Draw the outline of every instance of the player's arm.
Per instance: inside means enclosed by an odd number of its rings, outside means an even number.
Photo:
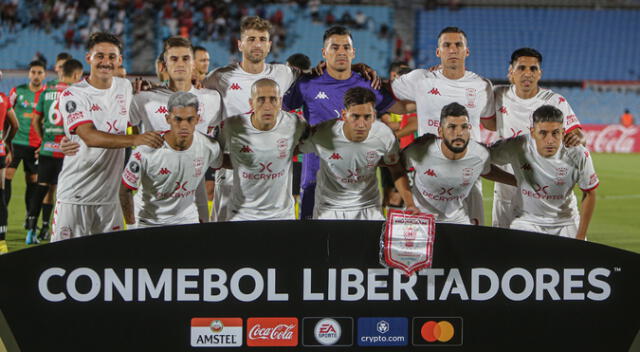
[[[586,190],[588,191],[583,190],[583,197],[581,206],[580,219],[578,230],[576,238],[580,240],[585,240],[586,238],[587,230],[591,220],[593,212],[595,208],[596,200],[596,189]]]
[[[497,126],[496,119],[495,115],[490,117],[485,118],[481,118],[481,123],[484,128],[489,130],[491,131],[495,131],[497,130]]]
[[[34,112],[35,118],[31,120],[31,125],[40,140],[43,136],[43,122],[44,114],[40,111],[34,108]]]
[[[517,187],[517,181],[514,175],[503,170],[492,164],[489,173],[481,176],[484,178],[493,181]]]
[[[161,147],[163,143],[163,138],[158,132],[152,131],[137,135],[116,135],[100,131],[96,129],[93,123],[89,122],[80,125],[75,128],[75,132],[85,143],[89,147],[109,148],[113,149],[144,145],[145,145],[155,148]]]
[[[415,205],[412,194],[410,189],[407,175],[404,167],[400,161],[397,164],[391,165],[386,166],[391,173],[395,188],[397,189],[401,196],[404,202],[406,210],[413,214],[418,214],[420,211]]]
[[[586,146],[586,137],[583,132],[581,128],[578,127],[573,129],[564,135],[563,142],[567,147],[572,147],[580,145],[585,146]]]
[[[416,132],[418,128],[418,121],[417,116],[414,112],[408,116],[408,124],[396,131],[395,132],[396,137],[399,138],[406,137],[404,136],[410,135]]]
[[[135,218],[132,190],[126,187],[125,184],[121,184],[119,192],[120,203],[124,218],[127,225],[135,224],[136,221]]]
[[[19,127],[19,123],[16,115],[14,110],[11,107],[7,112],[8,119],[5,120],[5,131],[8,131],[5,138],[5,143],[7,146],[11,146],[11,143],[17,132]]]

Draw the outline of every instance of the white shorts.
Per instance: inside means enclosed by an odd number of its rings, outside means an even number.
[[[56,205],[53,218],[51,242],[101,233],[119,231],[124,229],[123,217],[121,209],[119,204],[89,205],[85,205],[56,202]]]
[[[313,212],[313,219],[330,220],[385,220],[384,216],[380,208],[376,206],[372,207],[365,208],[358,210],[346,210],[346,211],[330,209],[323,209],[315,205]]]
[[[515,219],[511,224],[511,229],[527,231],[531,232],[535,232],[569,238],[575,238],[577,233],[578,228],[575,223],[571,223],[559,225],[548,225],[534,224],[530,222],[519,219]]]
[[[467,213],[470,219],[470,223],[473,225],[484,225],[484,212],[483,205],[482,182],[479,178],[474,184],[470,191],[469,195],[464,201],[464,205]]]
[[[220,222],[228,220],[228,206],[233,189],[233,170],[227,169],[220,169],[216,171],[213,206],[211,217],[211,222]]]

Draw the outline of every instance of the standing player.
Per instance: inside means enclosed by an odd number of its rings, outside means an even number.
[[[193,46],[194,58],[194,64],[193,77],[195,82],[202,82],[205,78],[209,70],[210,60],[210,56],[208,52],[204,47],[200,46]]]
[[[208,134],[220,123],[222,110],[220,94],[216,91],[204,88],[197,89],[191,82],[194,64],[192,47],[190,41],[186,38],[175,36],[167,39],[164,44],[164,59],[166,71],[169,77],[168,84],[137,93],[134,97],[131,108],[131,125],[136,126],[143,132],[150,131],[167,131],[170,126],[166,121],[167,103],[172,94],[179,91],[188,92],[195,95],[199,102],[199,109],[198,114],[200,118],[196,128],[200,133]],[[197,193],[199,219],[203,222],[209,222],[209,216],[204,183]]]
[[[75,156],[66,155],[59,178],[56,207],[54,215],[52,242],[80,236],[112,231],[121,230],[123,226],[121,209],[118,204],[118,193],[121,171],[124,164],[124,148],[143,144],[153,147],[161,147],[163,140],[157,132],[150,132],[140,135],[126,135],[125,131],[129,120],[129,109],[132,98],[132,90],[131,83],[125,79],[114,77],[114,71],[122,61],[120,40],[115,35],[104,33],[93,33],[89,39],[85,58],[91,69],[87,79],[70,87],[61,94],[59,105],[67,137],[80,144],[79,150]]]
[[[267,64],[265,60],[270,50],[272,43],[270,37],[271,25],[268,21],[258,17],[247,17],[241,21],[240,32],[240,40],[238,40],[238,48],[242,55],[241,62],[217,69],[207,75],[202,83],[204,87],[217,90],[222,96],[224,109],[223,119],[231,116],[249,113],[251,109],[249,102],[251,98],[251,88],[254,82],[263,78],[268,78],[277,82],[282,92],[286,92],[299,75],[298,71],[286,65],[280,64]],[[219,170],[216,174],[214,197],[214,210],[212,216],[217,221],[223,221],[227,219],[227,210],[226,206],[233,187],[233,173],[229,170]]]
[[[465,70],[465,61],[469,54],[466,34],[460,29],[456,27],[447,27],[442,30],[438,37],[438,47],[435,54],[440,58],[442,69],[431,72],[424,69],[417,69],[408,74],[395,79],[392,83],[393,92],[398,99],[415,101],[418,118],[418,134],[430,133],[434,134],[438,131],[441,110],[445,105],[455,102],[465,106],[468,111],[472,138],[480,142],[480,124],[491,130],[495,130],[495,109],[491,82],[472,72]],[[472,223],[482,225],[484,221],[484,215],[481,183],[479,180],[470,193],[470,199],[465,202]]]
[[[391,129],[377,119],[375,110],[376,96],[371,89],[360,87],[348,89],[344,97],[342,118],[323,122],[313,127],[311,136],[300,143],[301,152],[314,153],[320,157],[320,164],[313,211],[313,219],[385,220],[381,208],[380,193],[377,186],[376,169],[379,165],[399,169],[395,174],[403,174],[399,162],[399,144]],[[411,197],[406,175],[395,179],[395,184],[405,197]]]
[[[250,102],[252,113],[234,116],[225,121],[221,130],[220,143],[224,151],[228,154],[226,165],[230,164],[233,169],[233,191],[231,192],[228,216],[227,220],[235,221],[246,220],[276,220],[295,219],[294,200],[291,193],[292,179],[292,159],[296,145],[306,129],[307,123],[296,114],[287,112],[281,110],[282,102],[278,84],[272,79],[260,79],[253,83],[251,90],[252,96]]]
[[[312,126],[324,121],[339,118],[343,109],[343,96],[349,88],[358,87],[370,88],[371,84],[368,80],[352,71],[352,62],[355,57],[355,51],[351,34],[344,26],[334,26],[324,32],[322,54],[326,62],[326,69],[322,75],[317,77],[307,76],[301,78],[285,97],[284,104],[288,110],[295,109],[302,107],[306,120]],[[304,155],[302,180],[301,184],[302,190],[301,218],[308,218],[312,216],[315,195],[316,175],[320,165],[318,157],[314,155]],[[376,99],[375,108],[380,115],[395,103],[392,97],[379,91],[375,91]]]
[[[69,86],[77,82],[81,79],[83,72],[82,64],[73,58],[65,61],[62,67],[61,80],[54,86],[49,87],[42,93],[34,112],[36,117],[33,121],[33,127],[42,142],[39,150],[37,187],[31,200],[31,205],[27,220],[27,229],[26,244],[33,244],[48,237],[49,225],[49,220],[53,206],[52,199],[46,199],[47,194],[54,194],[62,165],[64,156],[60,147],[60,142],[64,135],[64,129],[60,112],[57,104],[60,94]],[[42,229],[36,238],[36,232],[37,218],[42,207]]]
[[[202,181],[206,169],[211,166],[217,168],[222,165],[222,154],[217,142],[197,132],[196,127],[200,118],[198,114],[200,104],[198,97],[188,92],[175,92],[169,98],[167,104],[166,122],[170,127],[169,131],[163,134],[164,142],[163,146],[157,149],[144,146],[135,149],[122,175],[122,185],[120,189],[120,202],[127,224],[142,227],[179,224],[198,223],[199,219],[195,204],[195,196],[198,186]],[[136,198],[137,220],[134,211],[132,191],[137,190]],[[140,183],[142,187],[138,190]]]
[[[32,126],[32,120],[34,116],[33,111],[41,94],[44,90],[45,86],[43,82],[46,76],[45,65],[40,61],[32,61],[29,65],[29,74],[28,72],[29,83],[12,88],[9,96],[11,104],[18,119],[19,125],[16,136],[13,141],[12,156],[12,160],[6,171],[5,188],[6,202],[8,207],[11,198],[12,180],[16,170],[22,160],[25,174],[26,189],[25,196],[25,204],[28,215],[31,204],[31,199],[36,188],[37,173],[36,164],[36,149],[40,147],[41,141]],[[25,216],[25,227],[27,225]]]
[[[442,108],[438,130],[440,139],[431,134],[426,134],[419,138],[402,152],[402,160],[406,169],[414,169],[412,191],[414,204],[423,212],[434,214],[438,222],[465,224],[470,224],[469,214],[463,203],[480,177],[515,185],[515,178],[511,175],[490,164],[490,155],[486,147],[474,140],[470,140],[471,126],[467,108],[457,103],[451,103]],[[411,200],[404,205],[409,207],[414,205]]]
[[[4,182],[5,168],[7,163],[11,158],[11,154],[10,150],[11,142],[17,132],[18,126],[18,122],[9,99],[4,93],[0,92],[0,255],[8,252],[8,247],[6,241],[7,224],[8,216],[7,204],[5,199]],[[0,78],[3,76],[0,71]]]
[[[538,84],[542,76],[542,56],[537,50],[529,48],[521,48],[512,53],[508,75],[512,84],[496,86],[494,90],[496,105],[497,132],[500,139],[515,137],[524,134],[528,134],[530,130],[530,118],[535,110],[542,105],[551,105],[563,111],[565,132],[564,143],[568,148],[586,143],[580,124],[571,107],[564,97],[548,89],[540,88]],[[502,184],[497,184],[494,191],[493,212],[493,227],[509,228],[514,216],[520,212],[519,196],[517,192],[517,188]],[[571,194],[572,201],[571,205],[577,214],[577,202],[575,195]],[[506,171],[513,172],[509,165],[504,165]]]
[[[61,52],[56,56],[56,60],[54,68],[55,73],[56,72],[57,76],[55,79],[51,80],[46,83],[47,88],[55,88],[56,85],[62,80],[63,72],[62,66],[63,66],[66,61],[72,59],[71,55],[65,52]]]
[[[533,122],[530,133],[497,142],[491,148],[492,159],[499,164],[511,164],[518,182],[518,194],[523,205],[509,228],[556,235],[584,240],[596,202],[596,189],[599,183],[589,152],[581,145],[569,148],[562,144],[565,132],[566,119],[560,109],[550,105],[544,105],[534,110],[532,118]],[[582,208],[580,213],[572,206],[571,195],[576,184],[583,190]]]

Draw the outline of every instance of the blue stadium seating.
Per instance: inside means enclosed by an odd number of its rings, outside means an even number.
[[[640,116],[640,95],[633,92],[597,92],[591,89],[571,88],[552,88],[556,92],[563,95],[571,105],[574,111],[582,123],[605,124],[618,123],[619,116],[623,113],[624,109],[629,109],[631,113],[636,116]]]
[[[640,80],[640,47],[638,43],[638,33],[640,33],[640,11],[634,10],[542,9],[538,8],[464,8],[458,11],[443,9],[431,11],[420,11],[417,15],[416,31],[417,65],[422,66],[431,66],[439,62],[434,52],[437,45],[436,37],[442,28],[449,26],[461,27],[468,34],[471,53],[468,62],[469,69],[486,77],[496,79],[504,79],[511,53],[516,49],[522,47],[532,47],[538,49],[544,55],[544,80]]]

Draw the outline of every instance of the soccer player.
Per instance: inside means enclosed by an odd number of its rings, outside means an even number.
[[[11,155],[10,148],[12,140],[17,132],[18,126],[18,122],[9,99],[4,93],[0,92],[0,255],[8,252],[8,247],[6,241],[7,224],[8,216],[7,204],[5,199],[4,182],[5,169],[8,161],[10,163]],[[0,71],[0,78],[3,76]]]
[[[438,36],[438,46],[436,50],[436,56],[440,58],[442,68],[433,72],[423,69],[417,69],[392,81],[393,92],[398,99],[406,100],[415,102],[418,116],[418,136],[427,133],[437,134],[440,120],[440,114],[443,106],[455,102],[465,106],[469,113],[469,120],[471,127],[471,137],[480,142],[480,124],[490,130],[495,130],[495,108],[491,81],[465,69],[465,61],[469,54],[466,34],[460,29],[456,27],[447,27],[442,30]],[[479,180],[470,193],[470,199],[465,202],[472,222],[479,225],[483,225],[484,219],[481,184]]]
[[[194,56],[194,66],[193,75],[195,82],[202,82],[208,73],[209,71],[210,59],[210,55],[204,47],[200,46],[193,46]]]
[[[431,134],[423,135],[403,151],[401,157],[405,168],[414,170],[412,189],[413,199],[405,202],[406,207],[417,206],[422,212],[434,214],[437,222],[464,224],[470,224],[470,218],[466,208],[463,203],[481,175],[490,180],[516,185],[515,177],[490,164],[489,150],[471,137],[472,129],[468,110],[463,106],[454,102],[442,107],[438,130],[439,138]]]
[[[64,129],[60,112],[57,104],[60,94],[69,86],[77,82],[82,78],[83,72],[82,64],[78,60],[70,59],[65,61],[62,67],[61,80],[54,86],[49,87],[42,93],[34,111],[36,116],[33,120],[33,126],[38,136],[42,141],[39,151],[37,170],[38,174],[37,187],[31,200],[31,205],[27,220],[27,231],[26,244],[33,244],[48,238],[49,220],[53,206],[53,199],[46,199],[47,194],[55,194],[55,190],[58,180],[58,176],[62,167],[64,155],[60,147],[60,142],[64,135]],[[36,238],[36,220],[42,207],[42,229]]]
[[[552,90],[539,87],[539,82],[542,76],[542,56],[537,50],[530,48],[519,48],[512,53],[508,75],[512,84],[496,86],[494,90],[496,105],[496,119],[498,136],[502,139],[514,137],[524,134],[528,134],[530,130],[530,118],[533,112],[542,105],[551,105],[561,110],[565,118],[564,123],[564,144],[568,147],[586,143],[579,121],[566,99]],[[517,188],[502,184],[496,184],[494,190],[493,213],[493,227],[509,228],[516,214],[520,212],[519,196]],[[572,201],[571,206],[577,214],[577,199],[571,194]],[[504,169],[509,172],[513,172],[509,165],[505,165]]]
[[[63,71],[62,67],[67,60],[72,59],[71,55],[65,52],[61,52],[56,56],[56,60],[54,68],[55,73],[56,72],[57,76],[55,79],[51,80],[46,83],[47,88],[55,88],[55,87],[58,83],[58,82],[62,80],[63,72]]]
[[[41,141],[32,126],[33,111],[41,94],[46,87],[43,82],[46,76],[45,67],[41,61],[32,61],[29,65],[29,71],[28,75],[29,83],[12,88],[9,97],[12,106],[18,119],[19,125],[17,133],[13,140],[12,155],[12,159],[6,171],[5,180],[5,188],[6,202],[8,207],[11,197],[11,186],[13,177],[18,166],[22,161],[25,174],[26,190],[24,199],[28,215],[31,204],[31,199],[36,188],[37,173],[36,164],[36,149],[40,147]],[[25,217],[25,228],[27,226]]]
[[[241,62],[217,69],[208,74],[202,83],[204,87],[217,90],[222,96],[223,102],[223,119],[231,116],[249,113],[251,109],[249,102],[251,98],[251,88],[254,82],[263,78],[269,78],[277,82],[282,94],[286,92],[299,75],[297,70],[286,65],[280,64],[267,64],[265,60],[270,50],[272,42],[270,38],[271,24],[266,20],[259,17],[251,16],[243,19],[240,28],[240,40],[238,40],[238,48],[242,55]],[[229,170],[219,170],[216,174],[214,197],[214,210],[212,216],[215,221],[223,221],[227,219],[227,210],[226,206],[233,187],[233,173]]]
[[[170,126],[166,119],[168,99],[173,93],[178,91],[189,92],[195,95],[199,102],[198,106],[200,119],[196,127],[197,131],[204,134],[210,134],[221,121],[222,111],[220,94],[214,90],[203,88],[198,89],[192,83],[191,78],[193,73],[194,61],[193,49],[189,40],[183,37],[175,36],[167,39],[164,44],[164,59],[166,71],[169,77],[168,84],[135,94],[133,100],[131,108],[131,125],[136,126],[142,131],[167,131]],[[209,214],[204,183],[197,193],[199,219],[203,222],[209,222]]]
[[[311,135],[300,143],[300,150],[306,153],[313,153],[319,156],[320,161],[313,213],[313,219],[384,220],[379,191],[377,186],[376,169],[379,165],[401,169],[396,174],[403,174],[399,162],[399,147],[398,142],[392,130],[376,118],[376,96],[370,88],[356,87],[347,90],[344,96],[344,108],[342,112],[342,119],[335,119],[323,122],[313,127]],[[411,197],[406,176],[393,180],[401,193],[407,197]]]
[[[564,144],[566,119],[559,108],[549,105],[543,105],[533,112],[530,133],[496,142],[491,148],[491,156],[493,161],[499,164],[511,164],[518,182],[518,194],[521,199],[522,206],[509,228],[543,233],[584,240],[595,207],[596,197],[595,190],[599,183],[590,154],[581,144],[568,149]],[[583,195],[581,212],[577,212],[572,205],[571,195],[576,184],[582,189]]]
[[[324,121],[341,117],[344,95],[349,88],[358,87],[370,88],[372,83],[352,70],[352,62],[355,57],[355,49],[350,31],[343,26],[335,26],[326,30],[323,37],[322,55],[326,62],[326,69],[321,76],[303,76],[286,95],[283,102],[287,110],[302,108],[307,122],[312,126]],[[305,155],[303,163],[302,187],[301,196],[302,200],[301,209],[301,218],[308,218],[312,217],[315,195],[316,175],[321,163],[316,155]],[[377,90],[375,90],[376,100],[375,108],[379,114],[388,110],[394,103],[392,96]]]
[[[120,202],[126,223],[139,228],[143,227],[195,223],[199,222],[198,212],[195,207],[195,195],[208,167],[219,168],[222,163],[222,154],[216,141],[198,132],[196,128],[201,117],[198,115],[200,99],[192,93],[180,91],[172,94],[168,99],[166,121],[170,127],[169,131],[163,134],[164,142],[163,146],[157,149],[144,146],[135,149],[122,175],[122,184],[120,190]],[[137,190],[135,198],[137,218],[134,211],[132,191]]]
[[[227,220],[233,221],[248,220],[276,220],[295,219],[294,200],[291,192],[292,180],[292,159],[296,145],[306,129],[307,123],[296,114],[287,112],[281,110],[282,101],[278,83],[272,79],[262,78],[252,84],[250,106],[253,113],[234,116],[224,121],[219,139],[221,146],[227,155],[225,165],[233,167],[233,188],[230,197],[229,211]]]
[[[156,148],[162,145],[164,139],[156,132],[149,132],[139,135],[126,135],[125,131],[129,120],[129,109],[132,98],[132,86],[128,80],[114,77],[114,71],[122,60],[122,48],[120,40],[114,35],[106,33],[94,33],[89,38],[85,60],[90,66],[90,73],[87,79],[66,89],[61,95],[59,105],[67,137],[80,144],[79,151],[74,155],[66,155],[59,178],[56,206],[54,214],[52,241],[56,241],[98,233],[121,230],[123,226],[122,213],[118,203],[118,193],[125,152],[123,148],[145,144]]]

